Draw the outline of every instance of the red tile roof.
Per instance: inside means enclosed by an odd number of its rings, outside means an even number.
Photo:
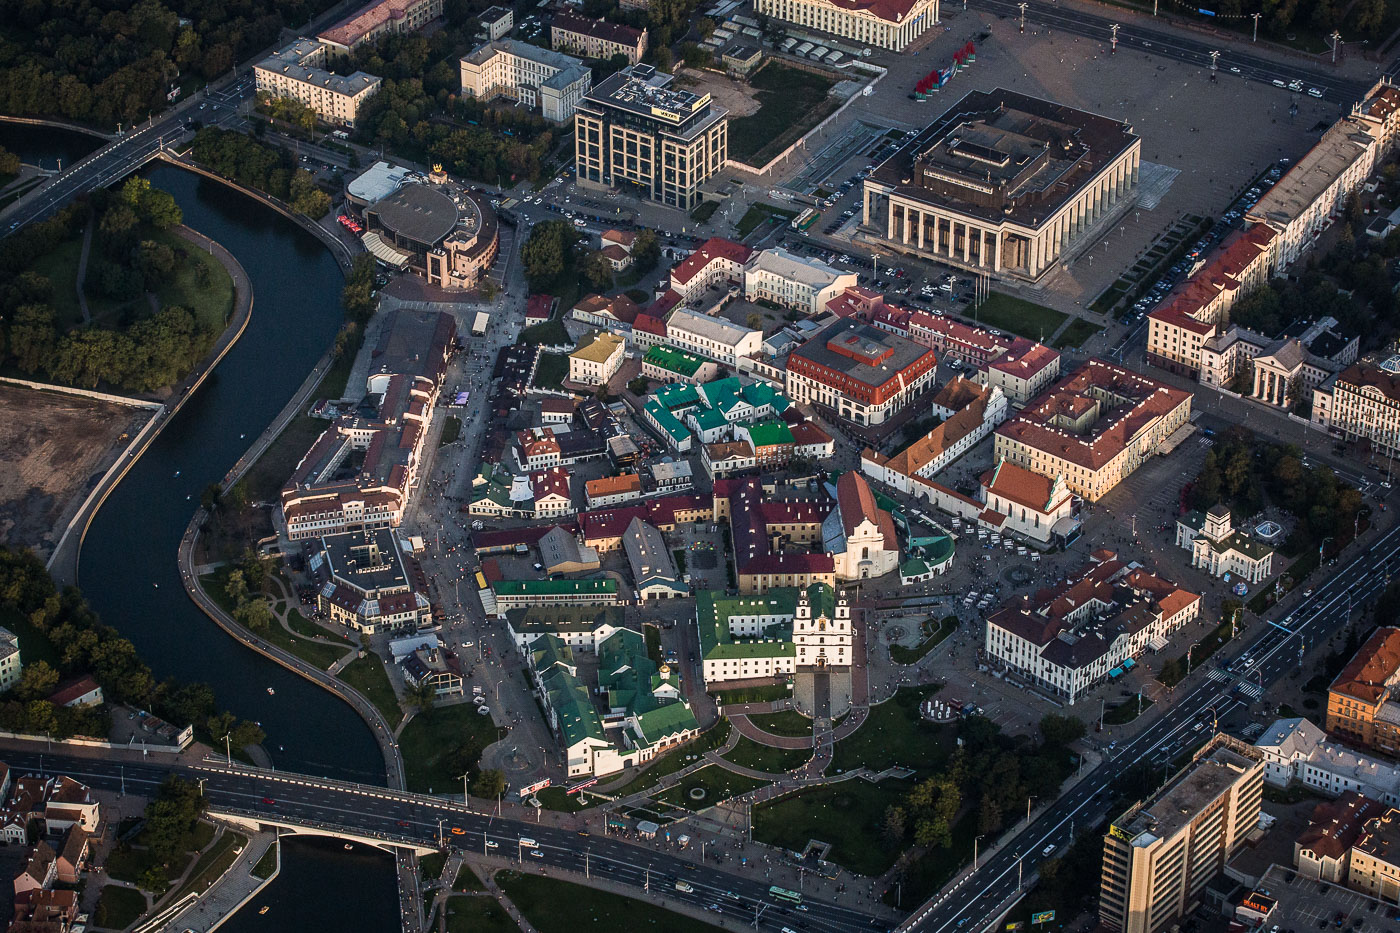
[[[548,295],[530,295],[527,301],[526,320],[545,320],[549,318],[554,299]]]
[[[1334,692],[1375,705],[1387,696],[1386,682],[1400,669],[1400,628],[1386,626],[1376,630],[1336,677],[1329,688],[1329,692]]]
[[[665,320],[650,313],[644,312],[638,314],[632,325],[634,333],[647,333],[664,338],[667,332]]]
[[[889,512],[879,508],[869,484],[859,472],[849,471],[839,477],[837,483],[837,498],[846,535],[852,534],[861,522],[868,520],[877,526],[882,536],[885,550],[898,550],[898,541],[892,517]]]
[[[702,244],[684,260],[671,270],[672,281],[684,285],[717,259],[725,259],[741,265],[747,262],[754,251],[746,246],[726,239],[715,237]]]
[[[1021,379],[1030,379],[1058,360],[1060,356],[1058,352],[1040,343],[1023,338],[1016,338],[1010,347],[999,356],[992,359],[988,365],[990,369],[995,369]]]
[[[1035,473],[1009,461],[1003,460],[992,469],[982,474],[980,481],[984,489],[1037,512],[1047,513],[1060,503],[1049,502],[1054,483],[1053,478]],[[1069,498],[1071,494],[1067,490],[1063,498]]]

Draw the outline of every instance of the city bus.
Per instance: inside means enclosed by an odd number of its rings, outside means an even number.
[[[793,229],[798,230],[806,230],[815,224],[819,217],[818,212],[812,208],[807,208],[800,213],[790,222]]]
[[[797,892],[782,888],[778,886],[771,886],[768,892],[771,898],[778,901],[794,904],[800,904],[802,901],[802,895]]]

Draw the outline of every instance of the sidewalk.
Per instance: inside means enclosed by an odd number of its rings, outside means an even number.
[[[207,889],[172,915],[162,918],[161,922],[141,929],[168,931],[192,931],[196,933],[207,933],[217,928],[250,900],[280,872],[280,851],[274,872],[266,879],[253,876],[252,870],[267,851],[277,843],[276,833],[259,832],[253,835],[231,867]]]

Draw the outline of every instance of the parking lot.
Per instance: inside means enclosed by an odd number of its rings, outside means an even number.
[[[1303,878],[1291,869],[1276,865],[1262,878],[1258,888],[1277,900],[1278,904],[1273,915],[1265,922],[1270,925],[1278,924],[1280,930],[1296,933],[1328,929],[1350,933],[1390,933],[1396,928],[1400,913],[1395,907],[1337,885]]]

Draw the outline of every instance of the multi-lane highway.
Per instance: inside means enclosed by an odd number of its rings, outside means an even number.
[[[1140,25],[1132,18],[1118,20],[1043,1],[1028,4],[1024,15],[1028,23],[1109,43],[1115,22],[1122,24],[1118,32],[1118,54],[1136,51],[1209,68],[1211,51],[1221,52],[1218,62],[1219,80],[1244,79],[1271,83],[1277,80],[1287,84],[1297,81],[1307,88],[1317,88],[1325,100],[1344,105],[1354,103],[1370,87],[1369,83],[1344,79],[1334,73],[1275,60],[1235,49],[1229,42],[1195,38],[1185,31],[1153,28]],[[972,7],[1019,21],[1021,14],[1018,3],[1008,0],[972,0]]]
[[[21,773],[67,774],[93,787],[150,795],[171,771],[200,782],[212,810],[385,840],[437,847],[440,839],[458,850],[507,859],[533,871],[565,870],[665,896],[770,933],[788,928],[819,933],[868,933],[873,929],[887,930],[891,922],[851,906],[805,896],[800,906],[774,901],[756,865],[742,876],[717,868],[720,859],[737,868],[735,857],[711,844],[702,850],[698,841],[682,851],[674,846],[573,831],[545,824],[498,817],[445,800],[306,776],[239,768],[206,767],[186,768],[7,750],[1,753],[7,765]]]
[[[1231,644],[1229,658],[1214,662],[1197,675],[1197,682],[1143,733],[1111,750],[1111,756],[954,888],[919,907],[900,925],[899,932],[938,933],[985,930],[1009,907],[1018,891],[1018,877],[1030,878],[1047,846],[1056,846],[1050,856],[1062,855],[1077,833],[1098,825],[1110,800],[1109,786],[1126,769],[1143,761],[1165,767],[1187,746],[1208,736],[1212,726],[1228,713],[1257,699],[1268,686],[1299,667],[1303,655],[1347,620],[1351,611],[1379,593],[1400,561],[1400,530],[1398,526],[1363,550],[1339,561],[1339,569],[1279,622],[1260,623],[1256,635],[1242,653]]]

